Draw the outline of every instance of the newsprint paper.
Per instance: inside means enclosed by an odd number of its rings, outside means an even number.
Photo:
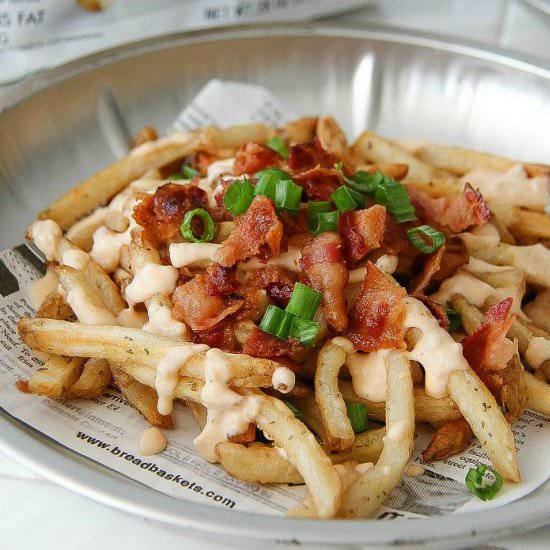
[[[305,492],[302,486],[259,485],[237,481],[225,473],[221,467],[207,462],[198,455],[192,443],[199,430],[187,409],[176,406],[174,413],[176,429],[164,431],[169,444],[163,453],[151,457],[139,456],[138,442],[147,424],[137,411],[132,408],[117,389],[113,388],[100,398],[89,400],[54,401],[47,398],[22,393],[13,386],[20,379],[27,379],[42,363],[19,339],[16,329],[17,319],[34,314],[24,291],[44,271],[41,262],[25,244],[0,253],[0,315],[2,352],[0,356],[0,406],[8,413],[57,441],[62,445],[126,476],[174,497],[230,509],[266,514],[281,515],[301,501]],[[470,495],[463,481],[469,468],[489,461],[479,444],[475,443],[463,453],[441,462],[423,463],[420,454],[429,440],[430,432],[419,428],[412,462],[422,466],[420,475],[406,476],[379,514],[383,518],[432,516],[500,506],[528,494],[547,480],[550,473],[550,419],[527,409],[514,426],[523,482],[517,485],[507,484],[496,499],[484,502]],[[207,123],[222,126],[253,121],[263,121],[277,125],[293,115],[264,88],[240,83],[222,82],[212,80],[175,121],[174,128],[190,128]]]

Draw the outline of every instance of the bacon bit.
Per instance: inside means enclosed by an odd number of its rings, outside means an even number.
[[[223,351],[230,352],[236,351],[236,341],[232,324],[225,321],[222,321],[210,330],[194,332],[193,337],[193,342],[205,344],[211,347],[222,349]]]
[[[316,166],[308,170],[293,176],[293,181],[304,189],[304,193],[307,199],[313,200],[328,201],[331,195],[336,189],[342,185],[343,181],[343,175],[341,171],[333,168],[324,168],[320,166]]]
[[[454,232],[459,232],[475,225],[480,225],[488,221],[492,215],[480,191],[474,190],[470,184],[466,184],[462,196],[431,198],[420,191],[411,187],[408,188],[409,195],[420,217],[435,225],[449,228]]]
[[[207,280],[206,285],[208,296],[227,296],[234,293],[238,289],[239,284],[236,278],[236,269],[224,267],[217,264],[210,264],[207,270]]]
[[[441,328],[448,330],[450,324],[445,308],[427,296],[421,293],[416,294],[410,294],[415,298],[423,302],[437,320]]]
[[[410,242],[407,236],[407,230],[413,225],[406,223],[400,224],[396,222],[392,216],[386,214],[384,233],[381,246],[385,254],[392,255],[396,255],[403,253],[413,258],[419,255],[420,253]]]
[[[17,389],[23,393],[27,393],[27,394],[31,393],[29,386],[29,382],[26,380],[20,379],[14,384]]]
[[[439,270],[433,274],[432,279],[433,282],[437,282],[445,280],[455,273],[458,268],[468,263],[470,257],[463,241],[458,237],[452,237],[446,240],[446,243],[444,247],[445,251],[441,261]]]
[[[411,283],[410,294],[413,295],[424,294],[425,289],[426,289],[435,275],[440,269],[442,260],[444,256],[446,247],[444,245],[434,253],[428,256],[425,262],[421,272],[414,277]]]
[[[516,315],[510,313],[513,301],[511,296],[499,303],[492,305],[485,316],[485,322],[471,335],[462,341],[463,351],[464,356],[472,368],[485,384],[495,397],[500,398],[503,385],[502,372],[516,352],[516,345],[505,336],[515,319]]]
[[[430,462],[438,460],[442,460],[465,450],[470,444],[474,435],[468,423],[464,418],[453,420],[445,421],[438,427],[431,440],[428,446],[422,455],[424,460]]]
[[[182,285],[177,287],[172,296],[173,304],[173,315],[176,319],[184,322],[194,331],[201,331],[210,330],[223,319],[239,310],[243,304],[243,300],[227,298],[223,299],[219,296],[212,296],[208,294],[208,284],[207,275],[203,274],[198,274],[190,281]]]
[[[133,215],[136,222],[148,231],[161,242],[167,242],[171,240],[179,233],[180,227],[184,214],[189,210],[196,208],[207,208],[208,200],[206,192],[195,185],[181,185],[169,183],[158,188],[153,195],[143,195],[140,202],[135,208]]]
[[[282,223],[278,220],[273,204],[267,197],[260,195],[255,197],[246,213],[236,218],[236,227],[228,239],[224,241],[214,256],[214,260],[225,267],[233,266],[239,261],[248,259],[252,257],[257,257],[263,261],[267,261],[270,257],[279,255],[283,233]]]
[[[247,284],[254,288],[265,289],[268,295],[276,305],[282,308],[286,307],[293,291],[295,281],[293,276],[282,268],[278,266],[269,265],[264,268],[257,269],[251,272],[247,279]]]
[[[328,324],[339,332],[344,331],[348,326],[347,305],[345,294],[345,290],[348,284],[349,274],[347,267],[343,264],[342,251],[342,241],[339,234],[331,232],[324,232],[314,238],[311,243],[306,245],[302,250],[302,255],[300,261],[300,267],[305,272],[310,285],[322,294],[322,310]]]
[[[360,260],[373,250],[380,247],[385,232],[386,224],[386,208],[380,205],[375,205],[369,208],[345,213],[340,216],[338,231],[343,238],[344,253],[347,260],[351,264]]]
[[[238,176],[244,174],[254,174],[259,171],[272,167],[280,168],[284,166],[284,158],[275,151],[264,145],[252,142],[241,144],[240,150],[236,154],[233,169],[233,174]]]
[[[404,345],[404,314],[403,299],[406,295],[406,291],[394,280],[392,276],[383,272],[369,262],[366,267],[366,273],[360,293],[350,313],[350,327],[347,335],[356,348],[366,352],[392,348],[401,349]]]
[[[291,146],[289,153],[288,165],[290,169],[296,172],[303,172],[318,166],[322,168],[332,168],[338,159],[323,149],[319,140],[316,138],[311,142],[298,144]]]
[[[279,216],[283,224],[285,236],[290,237],[298,233],[309,233],[308,222],[308,214],[306,208],[302,208],[297,213],[293,213],[283,210],[279,212]]]
[[[199,150],[190,155],[184,158],[183,163],[199,171],[201,177],[205,177],[207,174],[209,166],[220,159],[220,156],[213,151],[205,150]]]
[[[304,347],[300,345],[297,341],[292,339],[284,341],[277,338],[263,331],[255,326],[244,343],[242,353],[247,354],[253,357],[269,358],[284,356],[288,356],[294,359],[304,352]]]
[[[241,321],[248,320],[257,321],[262,317],[265,312],[268,302],[267,298],[262,290],[252,288],[248,288],[241,284],[238,294],[245,300],[243,306],[237,313],[234,320]]]

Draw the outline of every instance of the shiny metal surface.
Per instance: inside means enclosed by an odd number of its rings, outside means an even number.
[[[299,114],[333,113],[352,137],[368,126],[390,136],[420,136],[444,142],[468,145],[524,159],[550,162],[550,68],[469,46],[450,44],[424,36],[414,36],[388,31],[285,26],[177,36],[121,48],[62,67],[21,85],[6,98],[7,108],[0,116],[0,247],[17,243],[36,212],[63,190],[113,160],[123,150],[127,136],[149,123],[163,129],[208,80],[213,77],[264,84]],[[277,547],[301,543],[304,548],[336,547],[361,548],[398,545],[402,548],[454,548],[549,523],[550,492],[546,488],[516,503],[494,511],[417,521],[371,522],[317,522],[268,517],[223,510],[174,499],[136,483],[68,450],[2,413],[0,444],[6,451],[53,480],[90,497],[147,518],[230,542],[246,541],[249,546]]]

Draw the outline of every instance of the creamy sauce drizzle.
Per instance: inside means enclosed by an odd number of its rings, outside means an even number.
[[[173,266],[178,267],[184,267],[202,261],[212,261],[213,254],[220,248],[221,244],[211,243],[174,243],[170,245],[169,250],[170,259]]]
[[[100,226],[94,233],[93,238],[93,246],[90,255],[93,260],[110,273],[114,272],[118,265],[120,260],[120,255],[122,246],[130,244],[131,240],[130,231],[128,230],[122,233],[116,233],[104,226]]]
[[[528,347],[525,353],[525,359],[530,366],[536,369],[540,367],[545,361],[550,360],[550,341],[543,337],[534,337],[529,343]]]
[[[352,383],[355,393],[360,397],[375,402],[385,402],[387,385],[386,384],[386,369],[384,360],[390,350],[378,350],[370,353],[356,352],[346,354],[346,365],[350,372],[352,379]]]
[[[133,307],[129,307],[122,310],[117,316],[117,321],[120,326],[131,328],[142,328],[147,321],[147,317],[144,313],[136,311]]]
[[[147,332],[159,334],[173,339],[182,340],[187,334],[187,328],[185,324],[173,319],[169,299],[164,296],[159,295],[155,295],[145,302],[148,314],[148,322],[143,326],[143,330]]]
[[[449,333],[440,327],[438,323],[426,306],[416,299],[407,296],[404,300],[405,308],[405,319],[404,324],[406,328],[417,328],[423,333],[412,350],[407,353],[409,359],[418,361],[425,368],[425,390],[427,395],[436,398],[441,398],[447,396],[447,385],[449,374],[454,370],[469,370],[470,368],[463,355],[461,345],[453,340]]]
[[[286,367],[279,367],[274,370],[272,377],[272,384],[273,388],[282,393],[289,393],[294,388],[295,382],[295,376],[293,372]]]
[[[76,248],[67,250],[63,253],[61,263],[66,266],[68,266],[80,271],[85,269],[90,260],[89,255],[85,252]]]
[[[161,452],[166,448],[167,442],[163,433],[157,427],[152,427],[145,430],[144,431],[140,440],[138,451],[142,456],[149,456],[157,454]]]
[[[58,224],[52,220],[38,220],[33,223],[30,228],[30,232],[33,242],[46,258],[49,262],[55,259],[56,250],[62,237],[62,232]]]
[[[199,451],[202,457],[211,462],[216,462],[217,458],[215,449],[217,444],[227,440],[230,436],[245,432],[249,424],[254,421],[259,409],[258,400],[253,396],[242,396],[230,389],[228,383],[230,375],[229,370],[229,362],[224,353],[218,349],[210,349],[206,354],[205,373],[205,383],[201,392],[201,402],[207,409],[207,422],[203,430],[194,440],[194,445]]]
[[[431,296],[436,302],[444,304],[449,301],[456,294],[461,294],[473,305],[480,307],[485,303],[487,299],[494,295],[495,291],[493,287],[469,273],[460,271],[453,276],[442,283],[438,291]]]
[[[104,307],[92,304],[81,288],[73,288],[67,292],[66,298],[67,302],[71,307],[80,322],[86,325],[116,325],[117,323],[115,316]]]
[[[56,289],[59,283],[59,278],[53,269],[48,269],[45,275],[32,283],[29,289],[29,300],[33,309],[38,309],[42,304],[47,296]]]
[[[289,247],[288,251],[270,259],[270,265],[276,265],[283,268],[288,271],[295,272],[299,272],[300,270],[299,262],[301,258],[301,249],[296,247]],[[245,270],[252,270],[265,267],[265,264],[261,263],[258,259],[253,258],[239,265],[239,267]]]
[[[208,350],[208,346],[201,344],[194,344],[188,343],[186,344],[169,348],[164,356],[158,364],[155,379],[155,386],[158,396],[157,409],[160,414],[165,415],[169,414],[172,410],[174,392],[178,381],[180,369],[195,355],[204,352]]]
[[[131,283],[126,287],[125,296],[128,303],[131,306],[135,304],[144,302],[156,294],[170,295],[174,291],[179,274],[178,270],[172,266],[164,266],[148,262],[142,267],[134,277]]]

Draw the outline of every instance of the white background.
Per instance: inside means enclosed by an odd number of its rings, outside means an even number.
[[[43,550],[68,547],[83,550],[94,550],[109,536],[109,547],[125,550],[149,550],[151,546],[167,548],[177,547],[204,550],[230,550],[228,546],[190,539],[159,525],[117,511],[74,494],[43,479],[0,453],[0,544],[3,549],[27,549],[39,547]],[[331,19],[358,24],[364,22],[403,27],[471,39],[493,45],[498,45],[549,59],[550,15],[544,15],[520,0],[380,0],[371,6]],[[484,549],[529,550],[543,550],[550,546],[550,527],[519,538],[495,541],[491,545],[479,547]]]

